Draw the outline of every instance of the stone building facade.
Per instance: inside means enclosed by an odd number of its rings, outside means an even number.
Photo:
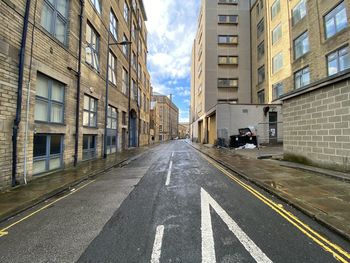
[[[156,108],[159,114],[159,123],[158,125],[159,129],[159,133],[158,141],[167,141],[176,138],[178,135],[179,112],[178,107],[173,103],[171,99],[164,95],[154,92],[152,95],[152,102],[156,102]]]
[[[124,149],[149,144],[149,129],[150,79],[147,67],[147,30],[144,23],[147,18],[142,1],[129,1],[93,0],[78,1],[42,0],[33,1],[1,0],[0,5],[0,95],[0,164],[2,172],[0,176],[0,189],[70,166],[75,163],[116,153]],[[14,119],[19,119],[17,149],[14,155],[12,142]],[[25,50],[23,58],[23,88],[20,89],[19,67],[21,68],[20,52]],[[28,17],[25,48],[21,47],[27,13]],[[108,86],[108,103],[106,103],[106,90]],[[16,99],[22,89],[22,98]],[[81,45],[81,57],[78,53]]]
[[[251,7],[252,57],[252,103],[267,103],[278,102],[279,98],[285,94],[304,87],[327,77],[333,75],[350,67],[349,59],[350,47],[350,0],[323,1],[311,0],[293,0],[289,1],[275,0],[254,0]],[[345,60],[343,64],[338,62]]]
[[[190,112],[191,134],[192,138],[199,142],[214,144],[217,138],[217,130],[221,129],[217,123],[217,116],[225,113],[217,112],[217,105],[222,103],[231,104],[243,104],[251,102],[251,82],[250,71],[251,67],[250,58],[250,36],[249,32],[250,24],[250,1],[240,1],[224,0],[220,1],[202,0],[198,18],[198,23],[196,36],[193,43],[191,65],[191,108]]]

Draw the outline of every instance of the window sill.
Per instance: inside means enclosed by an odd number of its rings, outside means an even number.
[[[97,69],[87,62],[85,61],[86,66],[91,70],[97,74],[100,75],[100,70]]]
[[[100,129],[96,126],[97,127],[85,126],[83,124],[83,128],[90,129],[97,130]]]
[[[305,59],[308,55],[310,52],[311,51],[309,51],[305,53],[299,57],[295,59],[294,58],[293,64],[299,62],[301,60]]]
[[[332,36],[328,38],[326,36],[325,34],[325,39],[323,43],[324,44],[325,44],[331,41],[344,33],[348,31],[349,31],[349,26],[346,27],[339,31],[335,34]]]
[[[60,123],[50,122],[35,120],[34,122],[35,124],[46,125],[62,126],[66,126],[66,123],[64,122]]]
[[[58,45],[62,48],[66,50],[68,53],[69,51],[69,47],[67,43],[68,43],[68,30],[66,33],[66,43],[63,43],[54,36],[42,26],[39,24],[37,27],[39,30],[47,36]]]

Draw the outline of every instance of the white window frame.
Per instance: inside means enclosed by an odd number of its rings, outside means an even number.
[[[310,51],[309,42],[308,31],[305,31],[305,32],[296,38],[293,42],[294,54],[294,58],[295,60],[301,57]],[[300,50],[300,54],[299,52]]]

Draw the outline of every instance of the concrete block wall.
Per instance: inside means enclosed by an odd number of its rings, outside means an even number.
[[[304,94],[285,100],[283,106],[284,130],[284,150],[286,159],[327,168],[345,171],[350,171],[350,78],[344,80]]]

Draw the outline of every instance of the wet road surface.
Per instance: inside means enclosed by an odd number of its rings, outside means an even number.
[[[46,203],[56,202],[30,216],[46,204],[36,207],[0,226],[1,229],[19,220],[25,219],[8,230],[8,234],[0,238],[0,262],[191,262],[326,262],[350,262],[350,244],[319,224],[265,192],[236,177],[203,156],[183,141],[174,141],[156,147],[124,167],[113,169],[91,182],[86,182],[70,194],[50,200]]]

